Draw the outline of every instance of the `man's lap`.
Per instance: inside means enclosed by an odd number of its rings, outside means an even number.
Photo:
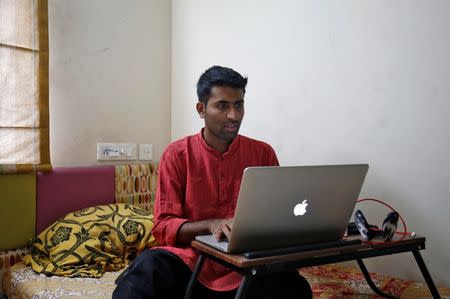
[[[161,249],[155,250],[147,250],[142,253],[131,263],[129,267],[120,278],[116,281],[117,285],[112,298],[183,298],[188,283],[192,273],[188,266],[176,255],[168,251]],[[250,299],[275,298],[311,298],[312,296],[310,287],[306,280],[296,272],[283,272],[263,276],[251,277],[248,282],[246,298]],[[236,290],[224,292],[219,292],[208,289],[200,283],[196,283],[193,290],[192,298],[210,298],[219,299],[234,298]]]

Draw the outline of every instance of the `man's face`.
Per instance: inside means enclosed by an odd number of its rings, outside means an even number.
[[[211,90],[211,94],[208,102],[206,106],[202,103],[199,103],[198,110],[200,114],[205,120],[205,128],[215,137],[223,141],[230,142],[235,138],[238,133],[244,114],[244,91],[240,88],[234,88],[226,86],[214,86]]]

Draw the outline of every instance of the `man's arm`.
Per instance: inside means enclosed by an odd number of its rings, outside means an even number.
[[[185,218],[183,206],[184,206],[185,180],[182,167],[177,159],[175,151],[170,145],[164,152],[159,165],[158,176],[158,186],[154,206],[154,224],[152,232],[158,244],[160,245],[177,246],[177,232],[184,223],[190,220]]]
[[[233,219],[229,218],[230,219],[215,219],[207,220],[196,222],[186,222],[179,228],[177,236],[177,243],[183,245],[187,245],[198,235],[213,234],[218,241],[223,236],[229,238],[231,231],[232,227]]]
[[[265,160],[263,165],[268,166],[279,166],[279,162],[276,154],[272,147],[268,144],[267,143],[266,155]]]

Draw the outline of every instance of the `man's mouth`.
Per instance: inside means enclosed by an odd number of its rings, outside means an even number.
[[[229,123],[231,124],[226,124],[225,127],[226,130],[229,131],[236,131],[239,127],[239,125],[235,123]]]

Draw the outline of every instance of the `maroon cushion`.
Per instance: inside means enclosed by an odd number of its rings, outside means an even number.
[[[115,181],[114,180],[114,166],[94,166],[92,167],[79,167],[55,168],[49,173],[38,173],[36,184],[37,209],[36,222],[36,234],[38,234],[46,228],[56,220],[68,213],[91,206],[107,204],[114,202]]]

